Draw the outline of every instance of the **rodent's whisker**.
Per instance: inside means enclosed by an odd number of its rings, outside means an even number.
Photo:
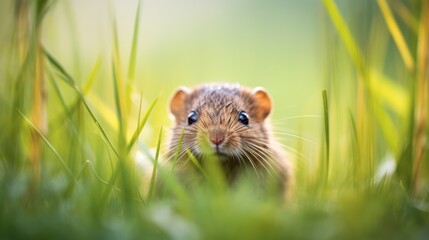
[[[267,145],[270,143],[266,140],[258,140],[254,138],[250,137],[242,137],[245,141],[242,142],[252,142],[256,144]]]
[[[292,147],[290,147],[290,146],[278,143],[276,144],[278,144],[285,148],[291,152],[296,156],[297,156],[303,160],[306,161],[307,159],[307,157]]]
[[[262,152],[269,156],[271,156],[275,153],[272,150],[264,148],[250,141],[248,141],[247,143],[246,141],[246,146],[255,147]]]
[[[243,163],[243,160],[241,156],[237,153],[233,151],[230,151],[231,155],[238,160],[240,167]]]
[[[171,154],[168,158],[164,160],[164,162],[168,162],[176,156],[176,151],[177,150],[173,151],[169,154]],[[186,148],[182,148],[177,154],[179,157],[178,156],[178,160],[182,154],[182,153],[186,152]]]
[[[251,148],[246,149],[248,150],[249,154],[251,154],[255,159],[259,160],[258,162],[262,165],[269,175],[273,176],[271,172],[267,167],[265,164],[266,163],[273,171],[274,169],[265,157],[261,156],[261,154],[257,153],[259,152]],[[260,156],[258,157],[254,156],[256,155]]]
[[[268,159],[272,158],[274,153],[273,152],[263,148],[255,144],[249,144],[247,149],[253,151],[259,155],[262,160],[267,161],[267,157]],[[281,169],[277,162],[276,161],[272,161],[275,166],[277,169]]]
[[[269,143],[270,142],[259,141],[255,139],[249,138],[250,139],[246,139],[246,141],[251,142],[252,142],[264,145],[268,145]],[[276,142],[277,145],[281,146],[286,148],[290,146],[284,144],[280,142]]]
[[[282,135],[287,136],[294,137],[298,139],[301,139],[310,143],[317,145],[317,144],[314,140],[310,139],[308,139],[308,138],[293,134],[284,132],[271,131],[270,133],[272,133],[276,135]]]
[[[182,145],[180,151],[181,152],[186,152],[187,148],[188,149],[194,148],[193,147],[198,145],[198,142],[194,142],[190,140],[186,142],[184,141],[183,140]],[[176,150],[177,152],[177,147],[179,147],[180,146],[176,145],[175,146],[171,148],[171,152],[168,153],[173,155],[173,157],[174,157]]]
[[[168,143],[168,144],[170,148],[167,152],[168,153],[170,153],[175,152],[177,147],[180,147],[178,146],[179,140],[172,140],[172,141]],[[182,139],[181,149],[182,148],[183,148],[193,142],[191,139]]]
[[[306,161],[307,160],[306,156],[301,153],[292,147],[285,145],[284,147],[293,153],[295,154],[293,155],[300,157],[301,159]]]
[[[242,150],[242,149],[239,150],[247,157],[253,168],[259,180],[261,179],[254,163],[252,159],[248,154],[247,152]]]
[[[176,154],[177,153],[173,153],[173,154],[163,161],[165,164],[169,164],[167,163],[169,162],[173,159],[175,158]],[[178,161],[179,161],[181,157],[182,157],[185,152],[186,154],[186,149],[182,150],[177,154],[178,158],[177,157]]]
[[[261,151],[262,150],[254,146],[253,147],[246,149],[251,152],[252,152],[257,155],[258,155],[259,159],[266,163],[275,173],[277,169],[278,170],[281,170],[281,168],[276,161],[273,161],[272,156],[273,158],[272,154],[271,154]],[[273,166],[274,164],[274,168]],[[268,169],[267,170],[268,172]]]
[[[272,120],[270,121],[273,122],[277,122],[287,120],[295,119],[310,118],[321,118],[324,116],[320,115],[313,115],[309,114],[311,115],[301,115],[289,117],[283,118]]]

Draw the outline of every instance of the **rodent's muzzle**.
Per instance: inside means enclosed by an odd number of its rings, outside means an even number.
[[[225,138],[225,132],[224,130],[216,129],[209,133],[209,137],[211,142],[212,143],[217,146],[218,146],[224,142]]]

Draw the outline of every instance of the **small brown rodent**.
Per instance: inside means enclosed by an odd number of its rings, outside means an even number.
[[[171,99],[170,110],[175,119],[175,125],[173,126],[169,148],[170,159],[177,149],[182,130],[183,128],[183,139],[177,165],[183,168],[193,167],[186,152],[187,148],[201,162],[206,155],[217,156],[228,180],[233,182],[240,173],[245,171],[254,173],[255,177],[267,179],[267,176],[275,176],[285,196],[290,192],[292,168],[280,144],[273,139],[268,118],[272,108],[272,102],[267,92],[262,88],[251,89],[237,85],[223,84],[206,84],[191,89],[184,87],[179,88]]]

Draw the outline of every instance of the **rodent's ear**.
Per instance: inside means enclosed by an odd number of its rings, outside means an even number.
[[[174,115],[176,119],[182,114],[183,116],[183,112],[185,108],[185,104],[186,98],[190,92],[190,91],[188,88],[184,87],[180,87],[175,93],[171,100],[170,105],[170,112]]]
[[[256,105],[257,103],[258,114],[258,118],[262,120],[266,118],[270,113],[271,112],[272,104],[271,99],[265,89],[261,87],[255,87],[257,88],[253,89],[252,93],[255,99]]]

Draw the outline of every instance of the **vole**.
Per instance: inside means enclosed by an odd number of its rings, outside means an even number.
[[[174,93],[170,103],[170,110],[175,122],[171,130],[171,138],[169,144],[170,160],[177,150],[180,138],[183,133],[177,166],[182,169],[192,168],[193,164],[189,159],[187,149],[193,154],[198,161],[203,161],[206,156],[215,156],[227,178],[230,182],[234,182],[241,173],[251,173],[259,181],[268,181],[268,177],[276,179],[283,195],[289,196],[292,179],[292,168],[281,145],[275,140],[271,133],[271,126],[268,118],[272,108],[272,101],[266,90],[260,87],[252,89],[238,85],[226,84],[205,84],[193,88],[181,87]]]

